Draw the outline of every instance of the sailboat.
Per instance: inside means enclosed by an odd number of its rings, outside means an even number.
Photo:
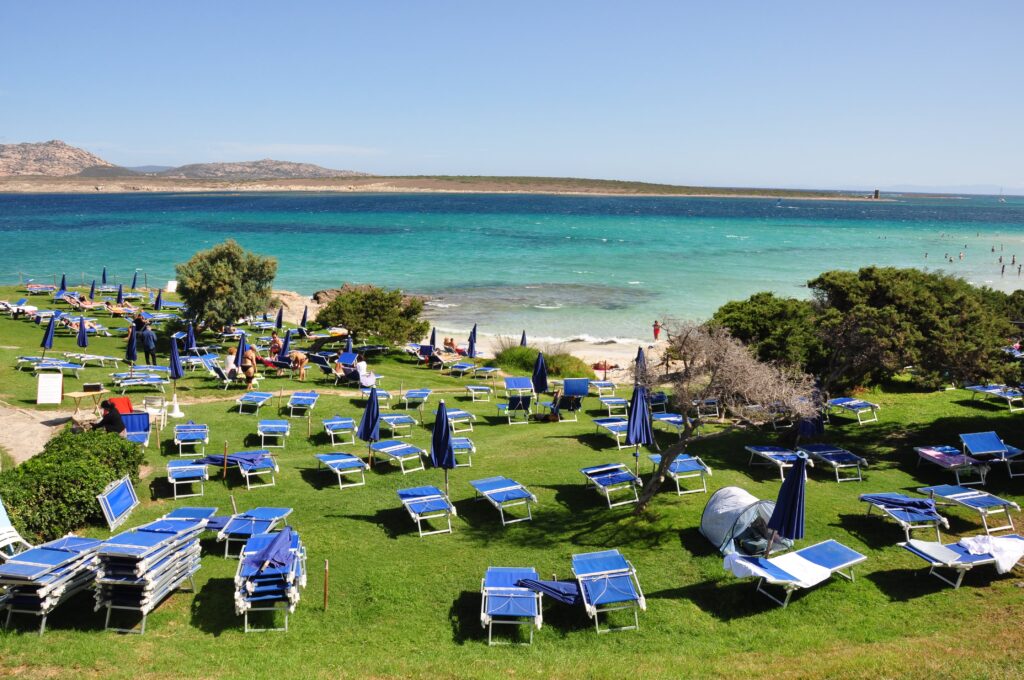
[[[1003,194],[1003,189],[1001,186],[1000,191],[998,198],[998,202],[1001,203],[1006,203],[1006,200],[1004,195]]]

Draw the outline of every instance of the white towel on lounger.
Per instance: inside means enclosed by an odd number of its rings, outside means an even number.
[[[986,535],[963,538],[958,543],[973,555],[991,554],[995,560],[996,568],[999,574],[1009,573],[1024,555],[1024,540],[1013,537],[994,537]]]

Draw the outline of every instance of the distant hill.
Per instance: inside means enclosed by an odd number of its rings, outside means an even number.
[[[113,168],[112,164],[91,153],[58,140],[44,142],[0,145],[0,176],[21,176],[30,175],[58,177],[75,175],[88,168]]]
[[[152,174],[160,173],[174,168],[174,166],[158,165],[145,165],[143,166],[128,166],[127,169],[137,173]]]
[[[126,167],[107,165],[109,166],[91,166],[74,175],[78,177],[99,178],[137,177],[141,174]]]
[[[366,174],[348,170],[333,170],[312,164],[264,159],[257,161],[226,163],[212,163],[185,165],[158,173],[162,177],[186,179],[220,179],[237,180],[260,179],[290,179],[305,178],[312,179],[342,177],[362,177]]]

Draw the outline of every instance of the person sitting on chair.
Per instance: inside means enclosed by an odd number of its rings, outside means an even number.
[[[361,387],[372,387],[376,385],[377,376],[371,371],[368,368],[364,355],[360,353],[357,356],[357,361],[355,365],[356,370],[359,376],[359,382]]]
[[[79,431],[100,430],[117,434],[123,438],[126,437],[126,428],[120,413],[110,400],[103,400],[100,404],[102,415],[100,419],[95,421],[74,421]]]

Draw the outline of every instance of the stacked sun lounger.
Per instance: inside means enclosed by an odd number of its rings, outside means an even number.
[[[19,553],[0,565],[0,585],[6,589],[0,597],[0,611],[6,610],[5,628],[14,614],[28,614],[40,617],[39,634],[45,632],[47,617],[58,606],[93,583],[96,569],[96,552],[102,541],[69,535]]]
[[[287,631],[289,617],[300,600],[301,590],[306,586],[306,553],[298,533],[286,525],[280,532],[255,535],[246,542],[242,549],[235,577],[235,614],[244,616],[244,631]],[[249,624],[249,613],[254,612],[284,612],[284,627],[251,628]]]
[[[254,536],[271,532],[277,525],[291,514],[293,508],[275,507],[258,507],[231,515],[219,530],[216,539],[225,543],[225,557],[229,557],[231,545],[235,543],[243,544]]]
[[[146,618],[165,598],[189,580],[194,592],[193,576],[200,567],[200,548],[199,537],[206,525],[206,519],[181,519],[163,518],[111,537],[101,544],[97,551],[98,566],[96,574],[96,610],[106,609],[105,628],[121,632],[141,634],[145,632]],[[141,628],[123,628],[110,625],[114,610],[135,612],[141,615]]]

